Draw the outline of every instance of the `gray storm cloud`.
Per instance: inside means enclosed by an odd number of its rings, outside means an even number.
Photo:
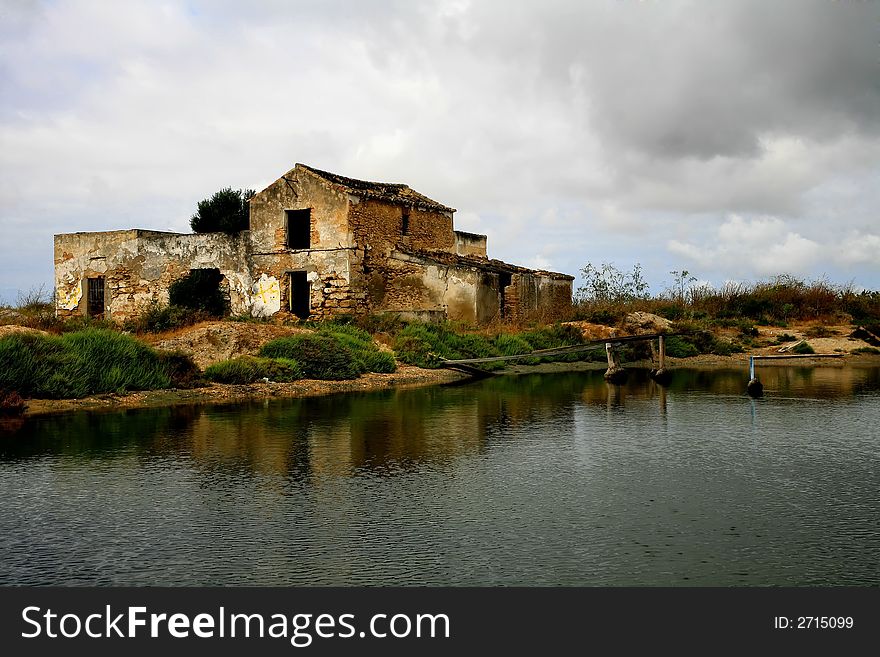
[[[0,61],[0,222],[8,239],[0,243],[0,295],[51,280],[52,233],[131,226],[184,230],[195,202],[222,186],[261,186],[299,160],[356,177],[402,181],[460,209],[459,226],[490,233],[490,250],[499,257],[575,273],[587,261],[613,260],[623,267],[640,260],[658,285],[671,268],[699,268],[700,278],[755,277],[778,271],[853,279],[866,286],[880,286],[878,199],[880,164],[880,96],[876,42],[879,3],[861,2],[290,2],[62,2],[2,2]]]

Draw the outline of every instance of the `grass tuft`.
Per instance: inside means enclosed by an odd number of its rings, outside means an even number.
[[[0,387],[16,391],[24,397],[57,398],[78,398],[92,394],[166,388],[172,386],[172,364],[150,347],[131,336],[104,329],[90,329],[60,336],[33,334],[13,334],[0,340]]]
[[[299,363],[305,378],[324,380],[345,380],[358,378],[362,371],[362,363],[355,357],[355,352],[332,335],[320,334],[303,334],[271,340],[260,349],[260,355],[267,358],[289,358]]]
[[[249,356],[242,356],[237,358],[220,362],[209,366],[205,371],[205,378],[215,382],[229,384],[249,384],[267,379],[273,382],[290,382],[303,378],[303,370],[297,361],[285,358],[265,358]]]

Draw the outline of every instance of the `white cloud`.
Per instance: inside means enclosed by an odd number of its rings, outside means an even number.
[[[833,226],[827,226],[812,237],[806,237],[792,230],[788,222],[775,217],[763,217],[748,219],[733,214],[701,242],[674,240],[667,241],[667,250],[705,269],[726,271],[746,278],[756,275],[765,276],[782,273],[817,276],[837,266],[843,271],[855,265],[880,266],[880,235],[852,232],[841,236]]]
[[[842,264],[849,265],[867,264],[875,267],[880,266],[880,234],[865,234],[856,232],[848,234],[835,249],[835,259]]]

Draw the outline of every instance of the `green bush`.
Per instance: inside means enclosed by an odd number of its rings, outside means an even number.
[[[156,303],[152,303],[138,315],[125,321],[123,325],[123,329],[138,333],[157,333],[174,330],[214,318],[211,314],[205,311],[174,305],[162,306]]]
[[[750,320],[741,320],[737,323],[737,327],[741,336],[752,337],[756,337],[760,334],[757,328]]]
[[[495,345],[503,356],[510,356],[528,353],[535,350],[531,344],[520,336],[512,334],[500,334],[495,339]],[[541,362],[539,357],[529,357],[518,360],[517,362],[528,365],[535,365]]]
[[[742,353],[744,350],[741,344],[721,339],[718,339],[714,341],[711,353],[724,356],[730,355],[736,353]]]
[[[396,335],[394,347],[399,359],[405,362],[422,367],[433,368],[439,367],[441,358],[451,360],[528,354],[534,351],[582,344],[584,340],[582,333],[576,326],[559,324],[534,329],[517,334],[505,333],[490,338],[483,335],[461,331],[455,324],[423,324],[414,322],[408,325]],[[594,360],[597,352],[585,351],[554,356],[533,356],[524,358],[517,362],[528,364],[536,364],[540,362]],[[490,361],[478,365],[484,369],[491,370],[504,367],[505,361]]]
[[[813,354],[816,352],[811,345],[807,342],[801,342],[791,349],[791,352],[795,354]]]
[[[172,384],[169,362],[164,360],[150,347],[131,336],[104,329],[91,329],[57,336],[48,336],[37,334],[14,334],[0,340],[0,387],[15,390],[25,397],[64,398],[78,398],[91,394],[167,388]]]
[[[376,348],[371,335],[365,331],[351,324],[347,324],[332,322],[318,324],[315,329],[317,334],[329,336],[333,337],[350,348],[358,350],[372,350]]]
[[[197,212],[190,218],[190,224],[193,231],[197,233],[216,232],[225,232],[229,234],[234,234],[249,228],[249,201],[255,194],[254,190],[234,190],[230,187],[226,187],[213,194],[210,198],[200,201],[197,205]]]
[[[165,369],[171,380],[171,386],[175,388],[192,388],[203,384],[201,372],[193,360],[191,355],[178,351],[164,351],[158,350],[157,354],[159,361]]]
[[[414,322],[409,324],[396,335],[394,348],[401,360],[420,367],[435,368],[439,366],[439,357],[450,360],[489,357],[501,355],[497,347],[487,338],[481,335],[458,333],[448,324],[425,324]],[[485,369],[496,369],[504,365],[499,362],[490,362],[479,365]]]
[[[613,311],[603,308],[589,312],[586,317],[589,322],[607,326],[612,326],[618,323],[618,321],[622,319],[626,312],[618,311],[611,312]]]
[[[873,347],[867,346],[869,347],[862,347],[854,349],[850,352],[853,354],[865,354],[880,355],[880,349]]]
[[[419,336],[407,335],[398,335],[395,340],[394,347],[398,357],[401,361],[418,367],[427,368],[438,368],[440,362],[433,350],[432,344]]]
[[[169,288],[169,300],[171,306],[178,306],[196,311],[201,311],[217,317],[227,314],[229,302],[219,286],[224,277],[218,269],[207,269],[193,269],[186,275],[172,282]]]
[[[797,340],[797,337],[788,333],[784,333],[777,336],[776,341],[777,344],[782,344],[788,342],[792,342]]]
[[[678,303],[674,303],[676,304],[664,305],[656,309],[656,314],[667,319],[674,321],[685,319],[689,314],[686,307]]]
[[[556,324],[522,332],[518,337],[527,342],[536,350],[549,349],[582,344],[584,340],[583,335],[576,326],[562,324]],[[571,362],[595,360],[597,353],[601,356],[600,360],[606,358],[600,350],[596,350],[551,356],[540,356],[540,362]]]
[[[205,377],[212,381],[229,384],[248,384],[267,379],[273,382],[289,382],[303,378],[303,370],[297,361],[285,358],[264,358],[249,356],[242,356],[237,358],[220,362],[209,366],[205,371]]]
[[[358,363],[361,372],[393,373],[397,368],[393,354],[382,352],[378,347],[370,334],[352,323],[328,322],[317,326],[317,332],[335,339],[350,350]]]
[[[684,358],[698,355],[700,352],[693,342],[689,340],[684,336],[669,336],[665,338],[665,344],[666,354],[671,357]]]
[[[397,365],[395,357],[390,353],[377,350],[373,351],[366,351],[355,354],[362,365],[362,369],[367,372],[384,373],[394,373],[397,369]]]
[[[297,361],[300,365],[305,378],[324,380],[338,380],[355,379],[362,373],[361,364],[350,349],[333,336],[324,334],[303,334],[273,340],[265,344],[260,351],[261,356],[269,358],[287,358]]]

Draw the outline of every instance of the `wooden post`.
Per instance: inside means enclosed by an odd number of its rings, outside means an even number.
[[[662,385],[668,384],[671,379],[671,374],[665,367],[665,355],[666,351],[665,346],[665,336],[659,334],[658,339],[659,364],[658,369],[651,371],[650,375],[656,382]]]
[[[755,369],[755,356],[749,356],[749,375],[750,379],[747,385],[747,393],[752,397],[761,397],[763,393],[763,384],[757,379]]]
[[[614,355],[613,346],[611,343],[606,343],[605,346],[607,358],[608,368],[609,371],[613,370],[617,368]]]
[[[608,367],[604,375],[605,380],[614,384],[622,384],[626,382],[627,376],[627,371],[619,365],[613,345],[610,341],[605,343]],[[612,331],[611,340],[616,336]]]

